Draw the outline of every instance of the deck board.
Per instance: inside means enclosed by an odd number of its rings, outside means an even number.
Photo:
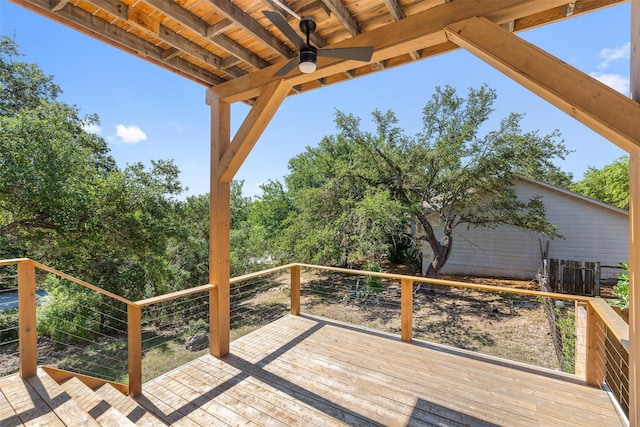
[[[310,316],[288,316],[232,342],[230,354],[222,359],[203,356],[155,381],[154,387],[161,383],[166,392],[192,401],[200,396],[198,407],[202,411],[220,415],[218,403],[228,410],[224,422],[233,424],[233,413],[241,421],[263,425],[383,425],[564,426],[568,425],[599,426],[621,426],[621,421],[607,394],[601,390],[590,387],[570,375],[442,346],[424,343],[403,343],[396,337]],[[142,388],[146,399],[153,400],[147,393],[148,383]]]
[[[231,343],[231,353],[224,357],[202,356],[143,385],[142,394],[134,399],[145,409],[136,407],[132,400],[112,395],[109,389],[90,391],[84,384],[65,383],[59,391],[48,377],[23,380],[16,375],[0,379],[0,425],[9,427],[27,425],[77,425],[82,418],[71,404],[92,408],[89,412],[105,425],[120,425],[107,411],[116,411],[127,422],[183,427],[200,426],[363,426],[464,426],[483,427],[506,426],[566,426],[603,427],[623,425],[608,395],[603,391],[586,385],[575,376],[454,348],[423,342],[404,343],[396,336],[306,315],[284,317]]]

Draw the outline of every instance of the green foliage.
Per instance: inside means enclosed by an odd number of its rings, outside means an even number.
[[[558,308],[555,309],[556,317],[556,327],[560,336],[562,346],[560,360],[561,370],[564,372],[575,373],[576,330],[575,319],[575,313],[571,311],[562,310]]]
[[[53,276],[47,276],[44,286],[48,293],[47,301],[43,303],[37,312],[37,335],[49,336],[56,343],[95,341],[101,328],[99,311],[94,308],[100,300],[100,295],[87,289],[80,289],[63,280]]]
[[[584,175],[583,179],[570,186],[571,190],[592,198],[617,207],[623,209],[629,209],[629,160],[628,156],[622,156],[614,161],[613,163],[605,166],[600,170],[590,166]]]
[[[0,342],[5,343],[14,341],[18,340],[18,308],[12,309],[0,310]]]
[[[625,309],[629,307],[629,266],[628,262],[618,263],[624,270],[624,272],[618,274],[618,280],[616,284],[613,288],[613,291],[616,297],[614,300],[610,300],[609,304],[615,307],[618,307],[622,309]]]
[[[286,181],[295,209],[288,218],[287,251],[290,257],[312,262],[354,263],[366,259],[379,261],[397,251],[410,254],[414,244],[406,232],[412,219],[420,225],[434,256],[426,275],[435,275],[446,262],[451,251],[453,230],[460,225],[471,227],[494,227],[504,224],[515,226],[552,237],[558,236],[557,228],[547,221],[541,199],[519,200],[511,185],[518,174],[549,181],[565,186],[571,177],[553,165],[553,159],[562,158],[568,153],[557,132],[547,135],[523,131],[520,126],[522,115],[512,113],[501,121],[497,129],[481,133],[493,110],[496,92],[483,85],[480,89],[470,89],[467,98],[459,97],[452,87],[438,88],[423,110],[423,131],[414,137],[407,136],[397,125],[397,119],[392,112],[373,111],[374,132],[362,132],[359,118],[337,111],[335,119],[339,134],[322,139],[317,147],[310,148],[290,161]]]
[[[378,294],[382,292],[381,277],[375,276],[365,276],[364,282],[365,282],[368,291]],[[368,262],[363,265],[363,269],[367,271],[377,272],[381,272],[381,268],[379,264],[370,262]]]

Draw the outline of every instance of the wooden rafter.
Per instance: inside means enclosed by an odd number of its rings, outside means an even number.
[[[153,6],[164,14],[170,16],[185,27],[201,35],[209,38],[212,42],[228,52],[232,55],[257,68],[263,68],[270,65],[261,58],[228,37],[222,34],[210,35],[210,26],[171,0],[146,0],[146,2]],[[93,1],[105,1],[103,0],[90,0]]]
[[[263,27],[250,16],[245,13],[238,7],[229,0],[206,0],[222,13],[225,17],[244,29],[255,37],[265,45],[270,48],[281,56],[286,58],[290,58],[295,54],[291,49]]]
[[[358,35],[362,32],[360,26],[356,20],[346,7],[341,1],[335,0],[322,0],[322,3],[325,4],[338,20],[347,30],[352,36]]]
[[[392,17],[397,21],[403,20],[406,16],[402,8],[397,0],[383,0]],[[420,53],[417,51],[413,51],[409,54],[414,61],[420,58]]]
[[[417,50],[431,54],[428,50],[433,48],[433,55],[457,48],[455,44],[449,42],[443,28],[458,21],[476,16],[485,16],[492,21],[499,24],[554,7],[562,7],[567,0],[546,0],[542,2],[534,2],[523,0],[504,0],[500,1],[466,2],[456,1],[444,4],[414,15],[409,16],[404,19],[329,46],[334,47],[374,46],[373,62],[381,62],[391,58]],[[274,74],[283,64],[277,64],[256,72],[210,88],[211,96],[217,96],[230,102],[243,101],[257,96],[265,85],[275,79]],[[293,86],[300,85],[358,67],[361,63],[326,58],[322,58],[315,73],[305,75],[295,70],[287,79]]]
[[[114,25],[106,24],[104,20],[69,3],[55,12],[51,12],[51,6],[48,0],[29,0],[19,3],[24,7],[54,20],[62,22],[71,27],[78,30],[91,33],[96,39],[118,47],[136,55],[141,55],[151,62],[206,85],[215,85],[224,81],[220,77],[174,55],[168,59],[165,58],[163,49],[136,36]]]
[[[503,29],[484,18],[472,18],[447,26],[445,30],[449,39],[494,67],[602,135],[627,152],[632,152],[640,148],[640,105],[593,78],[529,43]]]
[[[258,98],[234,137],[230,145],[220,160],[216,173],[219,182],[230,182],[248,155],[262,133],[292,88],[283,78],[272,82],[266,86]]]

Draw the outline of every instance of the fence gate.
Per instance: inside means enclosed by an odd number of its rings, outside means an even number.
[[[553,292],[589,296],[599,296],[600,292],[600,288],[601,266],[600,262],[588,262],[569,260],[548,259],[548,284]]]

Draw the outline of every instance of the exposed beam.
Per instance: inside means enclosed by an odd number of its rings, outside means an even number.
[[[211,102],[211,110],[210,197],[209,282],[215,284],[216,288],[211,290],[209,298],[210,306],[210,353],[214,356],[219,357],[223,356],[229,352],[230,336],[230,182],[219,182],[217,175],[221,159],[230,147],[230,105],[219,99]]]
[[[409,16],[404,19],[329,46],[336,47],[374,46],[373,62],[382,61],[415,51],[424,51],[449,42],[442,27],[475,16],[486,16],[493,22],[500,24],[565,4],[567,0],[547,0],[543,1],[517,0],[485,1],[477,0],[473,1],[455,1],[440,5],[420,13]],[[219,96],[229,102],[243,101],[257,96],[264,86],[275,79],[274,74],[282,67],[281,63],[250,74],[252,76],[243,76],[209,89],[213,97]],[[359,67],[363,64],[355,61],[345,61],[327,58],[320,58],[317,71],[310,74],[303,74],[296,70],[286,79],[293,85],[301,85],[308,82]],[[455,48],[455,44],[451,43],[450,50]],[[442,49],[436,49],[437,53],[442,53]]]
[[[279,3],[271,0],[262,0],[266,5],[274,11],[279,12],[296,31],[299,27],[299,22],[300,16],[296,13],[295,17],[289,12],[296,12],[291,9],[286,9],[282,7]],[[321,48],[327,45],[326,40],[316,32],[313,32],[310,36],[310,40],[311,44],[317,48]],[[294,24],[290,24],[292,20],[296,20]]]
[[[27,9],[79,31],[105,43],[116,47],[134,55],[143,57],[150,62],[202,84],[209,86],[223,82],[222,78],[206,70],[177,57],[167,60],[163,59],[164,49],[141,39],[135,35],[105,21],[99,17],[91,14],[69,3],[59,10],[52,12],[49,0],[17,0],[16,3]]]
[[[322,0],[322,3],[326,5],[331,11],[342,25],[346,28],[349,33],[354,36],[362,33],[361,29],[359,25],[355,19],[342,2],[338,0]]]
[[[237,6],[229,0],[205,0],[217,9],[228,19],[234,22],[255,37],[264,44],[283,57],[288,58],[294,57],[294,52],[284,43],[263,27],[249,15],[245,13]]]
[[[218,22],[210,26],[206,30],[206,37],[212,38],[232,28],[235,24],[231,21],[225,18]]]
[[[120,19],[131,22],[139,28],[152,34],[159,39],[175,48],[209,64],[215,69],[224,70],[221,58],[208,50],[194,43],[161,24],[156,20],[141,13],[136,9],[127,6],[116,0],[87,0],[93,5],[107,11]],[[205,32],[206,24],[174,3],[166,0],[148,0],[148,2],[162,12],[168,15],[174,14],[179,21],[184,25],[195,31]],[[243,55],[243,60],[256,67],[263,67],[269,64],[234,42],[225,50]],[[246,73],[239,68],[232,68],[227,64],[225,72],[234,78]],[[168,54],[163,54],[163,58],[170,59],[178,54],[171,50]],[[249,62],[255,59],[256,63]]]
[[[228,148],[220,161],[217,173],[218,181],[223,182],[230,182],[248,155],[262,133],[280,106],[293,87],[283,79],[272,82],[265,87],[237,132]]]
[[[184,26],[202,36],[207,37],[216,45],[250,65],[257,68],[263,68],[269,65],[266,61],[223,34],[210,35],[210,26],[187,10],[171,0],[145,0],[145,2],[151,5],[159,11],[168,16],[170,16]],[[117,0],[88,0],[92,2],[114,2],[119,3]]]
[[[584,73],[483,18],[471,18],[465,21],[447,26],[445,30],[450,40],[486,62],[597,132],[627,152],[632,152],[640,148],[640,105]]]
[[[406,16],[402,8],[397,0],[383,0],[392,17],[397,21],[403,20]],[[417,51],[413,51],[409,53],[412,59],[415,60],[420,59],[420,53]]]

